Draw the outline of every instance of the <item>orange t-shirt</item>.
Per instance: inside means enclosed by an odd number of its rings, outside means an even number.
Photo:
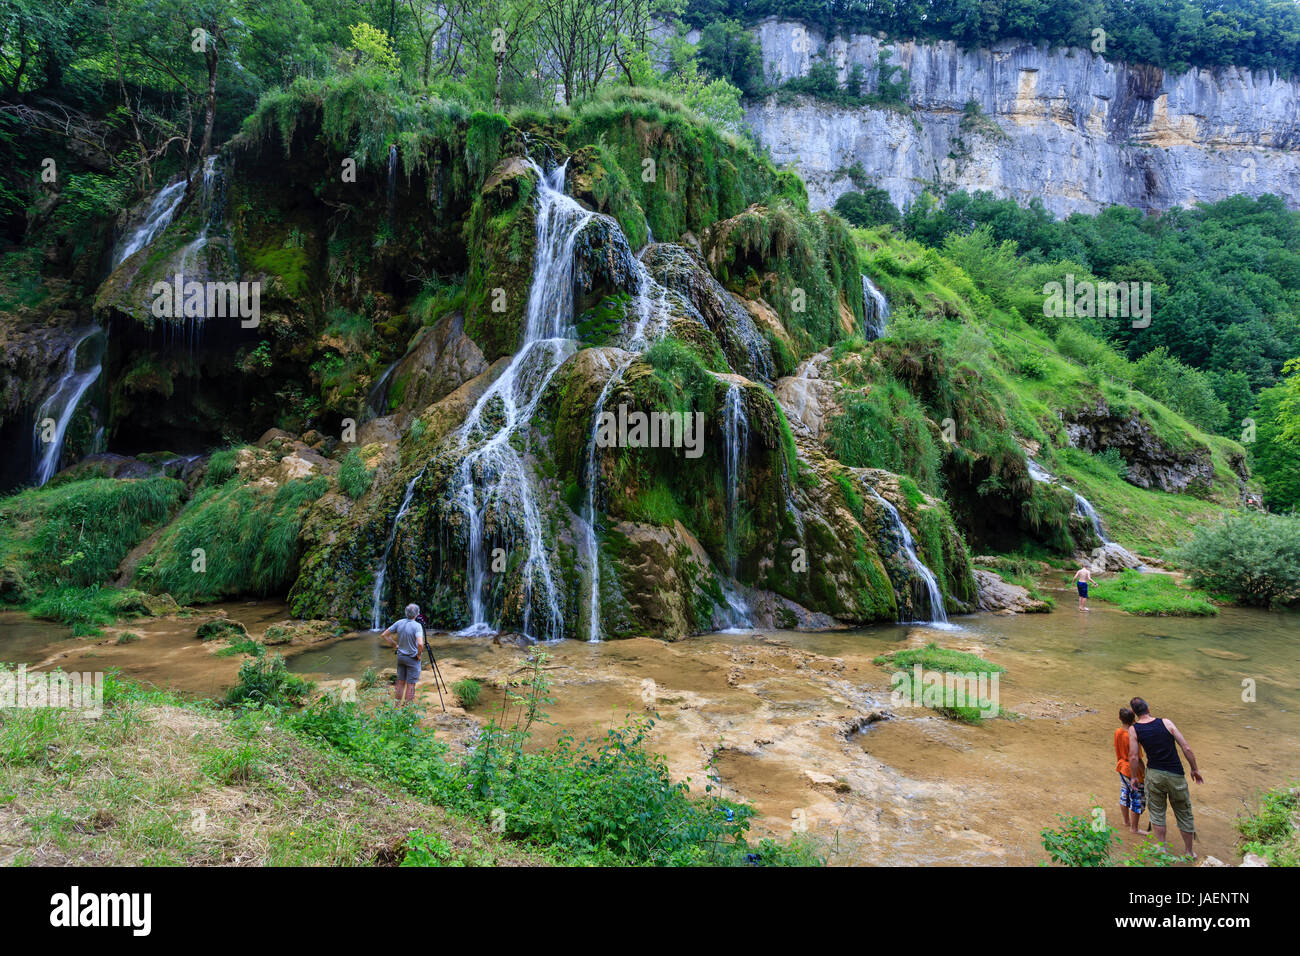
[[[1129,757],[1130,745],[1129,729],[1122,726],[1114,731],[1114,743],[1117,759],[1117,771],[1127,777],[1131,777]]]

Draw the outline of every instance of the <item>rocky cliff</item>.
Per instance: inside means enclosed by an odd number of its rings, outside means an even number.
[[[1156,210],[1234,195],[1275,193],[1300,206],[1300,84],[1268,73],[1231,69],[1167,74],[1157,67],[1111,63],[1087,51],[1007,42],[986,50],[964,51],[951,42],[890,42],[868,35],[826,38],[817,28],[770,19],[756,26],[768,80],[778,82],[805,75],[820,57],[835,63],[842,83],[860,65],[867,93],[876,90],[881,60],[909,71],[909,108],[841,107],[807,97],[773,96],[748,108],[748,122],[777,163],[795,163],[806,181],[813,206],[827,206],[854,186],[846,171],[856,164],[902,208],[926,187],[988,191],[1024,203],[1038,196],[1056,215],[1095,211],[1114,203]]]

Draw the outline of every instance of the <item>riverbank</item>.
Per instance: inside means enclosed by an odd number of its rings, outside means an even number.
[[[755,806],[754,835],[785,839],[800,831],[821,842],[831,864],[1037,864],[1043,857],[1038,834],[1063,814],[1086,814],[1097,804],[1118,820],[1117,790],[1110,745],[1118,707],[1138,693],[1179,724],[1196,751],[1208,783],[1193,790],[1202,854],[1238,861],[1235,820],[1259,793],[1299,774],[1300,698],[1292,615],[1228,607],[1215,618],[1139,619],[1099,604],[1088,615],[1074,611],[1067,592],[1044,582],[1061,609],[1049,615],[960,617],[956,632],[903,626],[816,633],[773,631],[705,635],[670,644],[645,638],[593,644],[567,641],[545,647],[550,688],[549,723],[536,725],[530,747],[547,747],[565,736],[600,736],[630,715],[659,714],[647,746],[665,756],[672,777]],[[239,658],[222,658],[193,637],[199,616],[183,621],[132,622],[141,640],[120,646],[113,637],[30,649],[30,657],[71,670],[120,667],[127,675],[213,697],[234,680]],[[1015,715],[966,726],[891,700],[890,673],[872,663],[876,656],[933,641],[1001,664],[1000,705]],[[440,634],[430,639],[447,683],[473,678],[484,688],[479,703],[467,710],[449,698],[445,715],[427,669],[419,688],[427,725],[461,755],[498,707],[506,684],[519,678],[536,649]],[[312,646],[284,648],[290,668],[329,690],[372,669],[379,679],[392,660],[373,634],[361,632]],[[283,606],[252,602],[218,609],[243,619],[253,636],[283,614]],[[1256,699],[1242,700],[1248,681]]]

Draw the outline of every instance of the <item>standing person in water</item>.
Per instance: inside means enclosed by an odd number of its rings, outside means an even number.
[[[1079,569],[1076,571],[1073,579],[1076,584],[1079,597],[1079,610],[1084,611],[1089,611],[1087,604],[1089,583],[1092,581],[1092,571],[1087,565],[1081,565]]]
[[[424,630],[419,621],[420,607],[412,603],[405,607],[405,618],[396,621],[381,633],[381,638],[397,651],[397,674],[393,699],[399,703],[412,703],[421,670],[421,656],[424,646]]]
[[[1152,717],[1146,700],[1135,696],[1129,704],[1137,719],[1129,728],[1129,765],[1137,764],[1140,746],[1146,755],[1145,791],[1151,826],[1157,840],[1164,842],[1166,837],[1166,806],[1172,806],[1187,854],[1195,858],[1193,847],[1195,829],[1189,790],[1177,750],[1181,749],[1189,764],[1192,778],[1198,784],[1204,783],[1193,752],[1181,733],[1171,720]]]

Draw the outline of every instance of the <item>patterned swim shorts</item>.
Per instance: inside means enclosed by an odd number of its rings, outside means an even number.
[[[1120,773],[1121,781],[1120,806],[1128,808],[1132,813],[1140,815],[1145,808],[1145,796],[1143,786],[1133,782],[1127,777]]]

